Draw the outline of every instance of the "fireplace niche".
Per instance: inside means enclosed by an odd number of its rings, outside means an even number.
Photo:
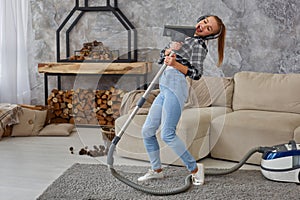
[[[75,6],[67,16],[59,27],[56,32],[57,62],[125,62],[137,62],[137,32],[135,28],[118,7],[118,1],[114,0],[112,4],[111,0],[106,0],[105,5],[92,5],[94,1],[89,2],[89,0],[75,0]],[[95,18],[84,20],[84,16],[91,15],[94,13],[100,14],[110,20],[106,20],[93,21]],[[85,34],[80,34],[85,31],[85,33],[92,32],[99,34],[94,38],[90,38],[87,41]],[[105,22],[107,26],[113,24],[114,28],[110,27],[105,28]],[[81,30],[80,25],[87,26]],[[81,43],[74,44],[81,39]],[[98,22],[99,29],[95,28]],[[108,46],[111,40],[113,45]],[[65,41],[65,47],[61,46]],[[100,36],[102,32],[104,35]]]

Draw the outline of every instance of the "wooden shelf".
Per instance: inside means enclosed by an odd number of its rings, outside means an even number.
[[[50,73],[73,74],[112,74],[110,75],[117,74],[137,74],[141,75],[143,74],[147,74],[151,71],[152,67],[151,63],[147,62],[135,62],[131,63],[39,63],[38,66],[38,72],[41,73]]]

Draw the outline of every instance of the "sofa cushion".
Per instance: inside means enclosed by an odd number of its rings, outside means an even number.
[[[233,99],[233,110],[248,110],[252,109],[257,110],[274,111],[283,112],[300,113],[300,94],[299,90],[300,80],[300,74],[275,74],[252,72],[239,72],[234,75],[234,83],[235,85]]]
[[[209,107],[205,108],[197,108],[185,109],[182,114],[181,118],[178,124],[178,128],[177,131],[182,132],[183,136],[186,137],[185,140],[190,140],[190,144],[191,143],[193,139],[197,139],[205,136],[209,133],[208,131],[210,126],[210,122],[215,118],[221,115],[223,115],[232,111],[230,108],[224,107]]]
[[[188,100],[185,106],[186,108],[191,107],[202,107],[215,106],[230,107],[230,109],[232,105],[233,85],[233,78],[213,77],[204,76],[199,80],[192,80],[188,78],[188,81],[190,85],[190,91]]]
[[[211,153],[212,157],[238,161],[253,147],[262,146],[272,146],[277,144],[281,144],[294,138],[294,131],[300,124],[300,114],[277,112],[247,110],[240,110],[227,114],[225,117],[223,116],[218,117],[212,121],[210,131],[211,137],[210,139],[211,143],[214,147]],[[260,164],[260,154],[256,154],[249,159],[250,163]]]
[[[179,122],[177,128],[177,133],[196,160],[202,158],[209,154],[209,141],[208,136],[210,123],[212,119],[216,118],[216,117],[232,111],[230,108],[222,107],[210,107],[206,108],[197,108],[185,109],[182,114],[182,117]],[[146,115],[136,115],[127,128],[122,138],[119,142],[117,146],[117,151],[118,155],[137,159],[148,160],[148,157],[145,149],[141,132],[142,127],[146,118]],[[180,164],[181,161],[176,161],[180,158],[161,140],[160,135],[160,130],[157,137],[161,148],[161,159],[163,163],[174,164]],[[121,128],[128,118],[128,115],[123,115],[116,120],[115,127],[117,133]]]

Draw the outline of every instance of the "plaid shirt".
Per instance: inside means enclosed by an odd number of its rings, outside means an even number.
[[[199,38],[194,38],[188,37],[190,38],[186,38],[180,50],[174,51],[176,54],[176,61],[188,67],[188,71],[186,75],[195,80],[199,80],[201,77],[203,73],[203,63],[208,51],[208,50],[203,39]],[[161,64],[164,62],[165,57],[164,53],[166,49],[170,48],[170,42],[160,53],[160,58],[158,63]]]

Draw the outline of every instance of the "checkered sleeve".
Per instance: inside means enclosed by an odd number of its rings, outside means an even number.
[[[164,63],[165,55],[165,50],[170,48],[170,42],[165,48],[160,51],[160,58],[158,60],[158,64],[163,64]]]

